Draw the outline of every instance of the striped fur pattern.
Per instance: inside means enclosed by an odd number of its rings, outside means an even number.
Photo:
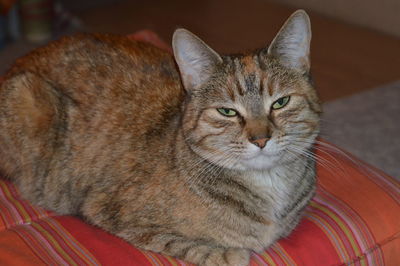
[[[19,188],[26,199],[59,213],[77,215],[138,247],[174,256],[199,265],[247,265],[251,250],[262,251],[280,237],[287,236],[297,224],[304,208],[314,194],[315,182],[313,143],[317,135],[320,109],[317,96],[310,81],[308,56],[310,36],[308,16],[302,11],[297,11],[287,21],[269,47],[247,54],[220,56],[194,35],[182,29],[176,31],[172,40],[177,68],[172,56],[148,44],[131,41],[123,37],[104,35],[79,35],[62,39],[19,59],[8,73],[0,91],[0,168]]]

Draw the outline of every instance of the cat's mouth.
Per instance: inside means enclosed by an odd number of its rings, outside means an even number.
[[[257,147],[257,146],[252,144],[248,144],[246,148],[246,152],[243,156],[242,158],[245,159],[250,160],[258,158],[256,157],[261,157],[265,159],[267,159],[271,157],[280,156],[282,155],[282,150],[280,146],[273,139],[268,142],[267,143],[265,147],[261,148]]]
[[[274,147],[270,147],[266,146],[265,148],[261,149],[257,148],[257,149],[250,148],[247,153],[241,156],[240,165],[246,170],[265,170],[270,168],[276,165],[283,156],[283,151]]]

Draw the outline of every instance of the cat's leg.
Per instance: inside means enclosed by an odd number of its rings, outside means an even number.
[[[173,256],[178,258],[198,265],[211,266],[218,265],[231,266],[244,266],[249,264],[250,254],[250,250],[242,248],[225,247],[217,245],[211,241],[200,239],[191,239],[175,234],[158,234],[160,235],[153,236],[147,244],[141,246],[142,248]]]

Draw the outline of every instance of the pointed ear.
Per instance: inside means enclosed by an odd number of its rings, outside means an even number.
[[[186,90],[189,90],[200,86],[209,79],[218,64],[222,62],[221,57],[200,39],[190,32],[184,29],[178,29],[174,32],[172,44],[174,55],[180,71],[183,84]]]
[[[305,73],[308,73],[310,69],[310,62],[309,55],[310,51],[311,31],[310,21],[307,13],[303,10],[298,10],[289,17],[276,36],[268,48],[268,53],[276,58],[285,66],[289,68],[298,70]]]

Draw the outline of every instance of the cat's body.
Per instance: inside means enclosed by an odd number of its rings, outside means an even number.
[[[290,233],[298,222],[302,211],[314,193],[315,178],[313,158],[309,156],[303,156],[300,150],[308,154],[318,131],[318,100],[305,72],[300,71],[303,67],[308,68],[308,61],[298,60],[305,64],[293,69],[269,50],[262,50],[246,55],[220,57],[197,38],[182,29],[174,38],[174,52],[181,74],[184,90],[172,55],[148,44],[135,42],[123,37],[99,35],[81,35],[67,38],[40,49],[19,60],[7,75],[0,89],[0,168],[19,188],[23,196],[35,203],[62,214],[79,215],[87,221],[123,238],[136,246],[175,256],[199,264],[219,264],[242,265],[248,262],[250,250],[261,251],[277,239]],[[272,110],[270,106],[283,99],[286,94],[291,96],[281,107]],[[298,12],[291,20],[304,20],[305,13]],[[288,151],[291,141],[297,138],[295,150]]]

